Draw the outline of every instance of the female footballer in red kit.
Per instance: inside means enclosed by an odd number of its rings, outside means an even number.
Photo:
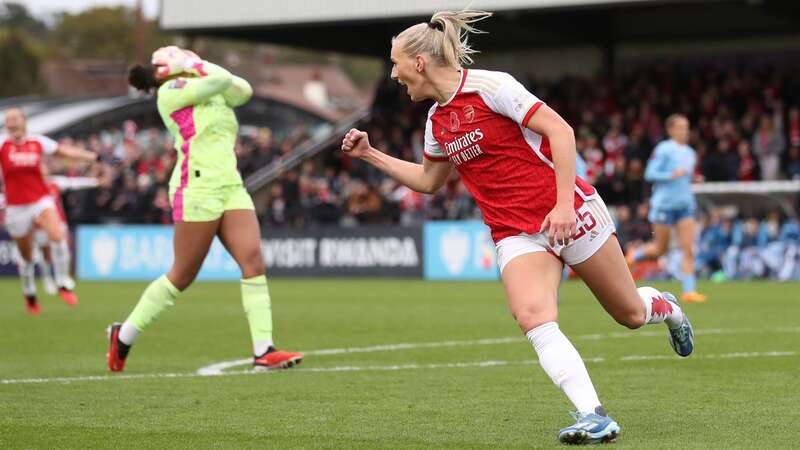
[[[692,328],[673,295],[646,286],[637,289],[615,235],[614,225],[603,202],[593,187],[575,174],[576,154],[574,131],[565,120],[507,73],[465,68],[472,60],[467,36],[477,31],[472,25],[492,14],[480,11],[436,12],[430,21],[409,27],[394,38],[391,45],[392,78],[406,87],[412,102],[433,100],[426,124],[422,165],[394,158],[371,146],[366,132],[352,128],[343,139],[341,149],[350,156],[363,159],[411,189],[428,194],[443,186],[454,167],[477,203],[492,234],[509,309],[538,356],[540,365],[576,408],[575,423],[559,431],[558,440],[577,445],[615,440],[621,428],[604,410],[579,353],[558,326],[557,294],[564,264],[568,265],[580,276],[607,312],[619,323],[631,329],[662,322],[667,323],[669,342],[680,356],[688,356],[693,350]]]

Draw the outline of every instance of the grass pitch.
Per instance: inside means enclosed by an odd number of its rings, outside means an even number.
[[[105,372],[106,325],[126,318],[146,283],[79,283],[80,306],[71,309],[54,297],[40,296],[44,313],[37,318],[26,315],[16,279],[0,282],[0,448],[366,448],[560,448],[555,439],[556,430],[572,422],[566,413],[572,406],[535,363],[535,354],[508,315],[500,283],[453,283],[394,280],[271,280],[277,345],[282,348],[310,352],[301,366],[287,371],[252,374],[244,364],[221,369],[207,366],[249,357],[250,344],[237,283],[198,283],[182,295],[177,305],[140,337],[130,356],[123,377]],[[623,428],[615,448],[796,448],[800,407],[800,284],[745,283],[701,284],[701,290],[709,295],[709,304],[685,306],[697,331],[695,355],[681,360],[672,353],[662,324],[632,332],[612,322],[581,282],[568,282],[561,289],[560,325],[581,353],[607,410]],[[197,370],[203,368],[218,376],[199,376]],[[675,284],[657,286],[676,289]]]

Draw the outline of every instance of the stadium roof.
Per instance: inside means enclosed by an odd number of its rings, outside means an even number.
[[[12,106],[19,106],[26,112],[28,129],[32,133],[39,133],[59,137],[64,135],[71,136],[81,136],[111,128],[119,128],[122,122],[129,119],[133,120],[141,126],[162,126],[153,97],[116,96],[108,97],[53,99],[25,98],[8,99],[0,101],[0,110]],[[299,123],[305,123],[309,129],[331,124],[329,120],[319,115],[286,103],[262,97],[256,97],[236,111],[241,124],[259,127],[269,127],[278,132],[291,130]],[[0,132],[4,129],[4,118],[0,114]]]
[[[476,0],[469,5],[474,9],[487,9],[497,13],[481,27],[491,34],[475,37],[476,45],[483,50],[590,44],[612,46],[619,43],[673,40],[690,40],[714,38],[777,35],[797,32],[800,28],[800,11],[795,0],[514,0]],[[434,10],[461,9],[470,2],[449,0],[408,0],[401,2],[380,2],[365,0],[309,0],[298,2],[227,0],[223,9],[214,4],[189,0],[162,0],[161,28],[193,35],[207,35],[266,42],[318,49],[382,56],[386,55],[391,37],[408,25],[428,19]]]

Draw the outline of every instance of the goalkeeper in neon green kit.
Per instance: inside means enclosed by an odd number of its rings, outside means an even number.
[[[109,328],[108,368],[112,371],[122,371],[129,351],[139,334],[173,304],[180,293],[190,285],[196,276],[215,236],[219,238],[242,270],[241,295],[253,342],[254,366],[271,369],[290,367],[301,362],[302,354],[277,350],[273,347],[271,306],[261,249],[260,229],[252,200],[244,187],[236,166],[234,147],[239,127],[233,109],[247,102],[253,93],[248,81],[233,75],[223,68],[203,60],[190,51],[171,46],[155,50],[151,66],[136,65],[130,70],[129,81],[134,88],[147,92],[157,89],[158,112],[174,139],[178,157],[170,182],[170,195],[175,226],[173,246],[174,262],[169,272],[151,283],[145,290],[133,311],[124,323],[114,323]]]

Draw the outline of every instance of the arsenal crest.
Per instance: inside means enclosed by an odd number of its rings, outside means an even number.
[[[475,111],[472,105],[468,105],[463,108],[463,114],[465,119],[467,123],[471,123],[474,121],[475,117]]]

